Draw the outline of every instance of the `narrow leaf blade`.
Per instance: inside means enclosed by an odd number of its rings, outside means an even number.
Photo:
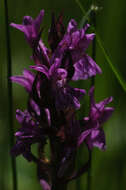
[[[126,93],[126,82],[123,78],[121,74],[112,62],[104,47],[101,39],[95,28],[92,26],[91,27],[93,31],[94,31],[96,35],[96,39],[98,44],[102,51],[104,55],[106,60],[114,74],[122,88]],[[85,14],[86,16],[86,12],[81,3],[80,0],[75,0],[78,5],[80,8],[84,16]],[[89,14],[87,20],[89,21]]]

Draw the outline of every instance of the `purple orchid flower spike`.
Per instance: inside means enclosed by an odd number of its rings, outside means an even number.
[[[105,137],[104,132],[102,128],[103,123],[108,120],[114,110],[112,107],[105,107],[106,105],[112,101],[112,97],[106,99],[96,104],[94,100],[94,88],[93,86],[90,90],[89,94],[90,98],[90,110],[89,117],[85,117],[82,123],[83,131],[80,136],[78,140],[78,144],[79,146],[82,142],[86,142],[87,146],[88,144],[89,149],[91,149],[95,146],[103,150],[105,150],[106,146],[105,141]]]
[[[21,127],[15,134],[16,138],[16,142],[11,151],[13,156],[23,155],[28,161],[33,161],[37,166],[37,171],[38,179],[43,190],[58,190],[56,189],[66,190],[68,182],[79,177],[88,170],[90,166],[91,154],[90,150],[94,147],[97,147],[102,150],[106,149],[105,136],[102,126],[108,119],[111,115],[114,109],[110,107],[105,106],[112,101],[112,97],[105,99],[97,104],[94,99],[94,87],[91,88],[89,92],[90,102],[90,107],[89,116],[80,120],[76,118],[76,113],[80,108],[81,104],[80,102],[86,92],[84,89],[73,87],[69,84],[73,80],[83,80],[101,73],[101,69],[95,62],[86,52],[87,48],[95,37],[95,33],[88,34],[87,30],[89,26],[87,23],[82,29],[78,29],[76,21],[73,18],[69,23],[65,34],[62,13],[56,21],[54,14],[52,17],[51,27],[49,31],[48,40],[50,50],[46,48],[42,40],[40,39],[42,31],[40,27],[44,14],[44,10],[41,10],[36,19],[33,19],[29,16],[25,16],[21,25],[12,23],[11,26],[23,32],[26,39],[33,51],[32,59],[34,60],[35,64],[34,66],[29,66],[36,71],[33,73],[25,68],[22,76],[12,76],[11,80],[19,84],[25,88],[28,93],[27,109],[23,112],[18,109],[16,112],[16,118],[21,126]],[[88,163],[84,163],[77,171],[76,164],[77,153],[80,146],[84,141],[88,147],[89,155]],[[32,153],[31,148],[32,144],[37,144],[38,153],[36,156]],[[50,151],[50,158],[46,158],[46,145],[49,141]]]
[[[32,89],[32,85],[35,78],[35,75],[30,71],[26,69],[24,69],[23,74],[22,76],[13,76],[9,78],[14,82],[19,84],[25,88],[28,93],[30,93]]]

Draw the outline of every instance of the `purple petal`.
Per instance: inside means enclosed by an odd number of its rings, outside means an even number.
[[[83,40],[81,40],[79,44],[79,48],[83,48],[84,51],[86,51],[86,50],[90,44],[93,40],[95,36],[95,34],[93,33],[89,34],[87,34],[85,35]]]
[[[40,28],[40,26],[42,22],[44,15],[44,10],[41,10],[39,14],[33,22],[35,28],[37,33],[39,32]]]
[[[22,110],[17,109],[16,112],[16,118],[21,125],[22,123],[23,122],[25,117],[24,112],[20,111]]]
[[[50,125],[51,127],[51,117],[49,109],[46,108],[45,110],[47,117],[49,127]]]
[[[67,71],[66,70],[62,68],[58,68],[57,71],[56,76],[57,74],[56,78],[60,80],[62,80],[66,78],[67,76]]]
[[[90,128],[89,130],[87,130],[82,133],[81,134],[79,138],[78,139],[78,146],[80,146],[84,141],[90,133],[91,132]]]
[[[83,89],[76,88],[72,88],[71,91],[73,89],[73,96],[77,97],[80,101],[81,99],[86,93],[87,92]]]
[[[32,109],[33,110],[34,110],[37,115],[40,116],[40,109],[38,105],[37,105],[33,99],[30,99],[29,102]]]
[[[90,101],[91,105],[95,105],[94,94],[95,87],[93,86],[92,86],[89,91]]]
[[[69,49],[73,50],[72,49],[78,48],[79,43],[81,39],[81,35],[82,37],[84,35],[84,31],[82,30],[78,30],[74,32],[71,34],[71,44],[69,48]]]
[[[10,26],[19,30],[23,32],[25,32],[25,26],[23,25],[12,23],[11,22]]]
[[[25,78],[29,79],[29,81],[31,81],[32,84],[35,78],[35,75],[30,71],[26,69],[24,69],[23,74]]]
[[[99,120],[100,124],[104,123],[111,115],[114,110],[113,108],[109,107],[106,108],[104,107],[114,99],[111,97],[107,98],[100,102],[96,104],[94,98],[94,87],[92,87],[89,92],[90,100],[91,107],[90,110],[90,115],[91,119],[95,121],[95,120]]]
[[[96,138],[97,138],[98,134],[99,136],[100,131],[96,129],[96,131],[94,128],[91,132],[91,138],[92,140]]]
[[[63,40],[59,43],[58,52],[57,54],[62,53],[64,53],[67,49],[68,51],[70,44],[71,46],[71,36],[69,34],[65,34]]]
[[[53,77],[53,74],[54,76],[58,68],[60,68],[60,59],[56,58],[55,61],[55,63],[51,65],[50,69],[49,70],[49,76],[52,77]]]
[[[39,45],[42,51],[43,56],[44,56],[49,64],[50,61],[48,55],[48,51],[49,51],[47,47],[46,47],[42,41],[41,39],[39,42]]]
[[[10,79],[15,82],[22,85],[23,86],[29,91],[30,91],[29,84],[30,83],[26,80],[28,79],[26,79],[22,76],[12,76]]]
[[[94,33],[92,34],[85,34],[86,30],[87,29],[89,25],[86,25],[88,26],[84,26],[86,27],[79,30],[74,31],[71,35],[71,44],[69,48],[69,49],[73,50],[71,49],[76,49],[74,50],[78,51],[78,48],[80,52],[85,51],[88,47],[90,43],[93,39],[95,35]]]
[[[105,106],[111,102],[112,102],[113,98],[114,97],[110,97],[108,98],[107,98],[100,102],[96,104],[96,108],[100,110],[98,111],[103,111]]]
[[[31,92],[32,86],[35,76],[34,74],[26,69],[24,69],[23,74],[22,76],[13,76],[9,78],[14,82],[15,82],[23,86],[27,91],[27,92]]]
[[[41,179],[40,180],[40,184],[43,189],[44,190],[51,190],[51,186],[45,181],[47,180]]]
[[[58,63],[54,63],[51,67],[49,71],[50,80],[51,79],[53,79],[53,83],[55,83],[56,85],[56,82],[58,86],[62,86],[60,87],[64,86],[64,84],[66,81],[67,75],[67,71],[65,69],[61,68],[59,68],[59,64]]]
[[[89,149],[92,149],[93,147],[97,147],[102,150],[105,150],[106,147],[105,142],[105,138],[104,131],[102,130],[92,129],[90,129],[82,133],[78,142],[79,146],[85,139],[86,144],[87,144]]]
[[[24,33],[24,34],[26,38],[26,39],[31,46],[32,42],[31,43],[33,37],[34,39],[36,36],[34,28],[33,29],[32,25],[25,25],[27,26],[18,24],[12,23],[9,25],[19,30]]]
[[[85,80],[90,77],[94,76],[98,73],[99,74],[101,74],[101,70],[100,68],[95,62],[92,58],[85,54],[85,55],[81,57],[81,59],[77,61],[74,65],[75,69],[75,72],[73,77],[72,80]],[[74,61],[74,58],[73,59]]]
[[[30,66],[30,68],[40,72],[46,75],[47,79],[49,77],[48,72],[48,68],[44,65],[43,65],[38,64],[34,66]]]
[[[81,89],[74,88],[67,86],[66,88],[62,88],[56,91],[55,97],[56,101],[56,105],[57,109],[63,110],[69,107],[70,108],[79,109],[80,107],[80,102],[79,102],[82,97],[84,96],[85,92],[85,90]]]
[[[105,135],[103,130],[95,130],[97,131],[93,130],[91,134],[92,142],[93,146],[97,147],[102,150],[105,150],[106,149],[105,140]]]
[[[28,42],[32,48],[33,46],[34,48],[35,42],[39,42],[40,34],[39,29],[40,31],[40,25],[42,21],[44,15],[44,11],[43,9],[35,20],[31,19],[33,18],[29,16],[25,16],[23,19],[23,23],[22,25],[18,24],[11,23],[10,26],[11,26],[23,32],[24,32],[25,37]]]
[[[114,108],[110,107],[106,107],[103,112],[99,120],[100,123],[102,124],[108,120],[111,116],[114,110]]]
[[[21,152],[24,152],[25,148],[24,144],[21,143],[23,142],[19,142],[15,144],[11,150],[12,157],[13,156],[17,156],[23,153]]]
[[[12,81],[17,83],[24,87],[27,91],[27,92],[31,92],[32,85],[31,82],[30,82],[25,78],[23,77],[25,76],[13,76],[9,78],[12,80]]]
[[[76,30],[77,30],[77,24],[75,20],[73,19],[72,18],[68,24],[67,31],[67,33],[71,33]]]

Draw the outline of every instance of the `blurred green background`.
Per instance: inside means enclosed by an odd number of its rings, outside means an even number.
[[[107,146],[107,150],[104,152],[99,151],[96,147],[93,152],[92,171],[92,190],[106,190],[107,188],[110,190],[126,190],[126,114],[125,110],[126,103],[125,94],[110,68],[101,50],[97,44],[97,64],[99,64],[103,71],[102,75],[96,77],[96,97],[97,101],[101,100],[104,98],[112,95],[115,98],[112,104],[115,108],[114,114],[104,127],[106,135]],[[126,81],[126,38],[125,34],[126,28],[126,0],[102,0],[98,0],[97,3],[102,9],[97,14],[97,30],[103,42],[106,49],[109,54],[114,65],[118,68]],[[12,190],[12,177],[10,152],[9,138],[10,138],[8,122],[8,99],[7,76],[7,60],[6,39],[5,28],[4,5],[4,0],[0,0],[0,5],[0,109],[0,184],[0,190]],[[21,23],[24,15],[29,15],[33,17],[36,17],[41,9],[45,9],[45,15],[43,24],[44,28],[44,31],[42,35],[44,43],[47,43],[47,35],[50,24],[52,11],[58,15],[62,10],[64,13],[64,21],[66,26],[68,22],[72,17],[79,23],[83,15],[80,9],[74,0],[28,0],[8,0],[9,16],[9,22]],[[22,70],[32,64],[33,64],[29,57],[30,57],[32,52],[24,39],[23,34],[15,29],[11,28],[10,29],[12,56],[12,67],[13,75],[21,74]],[[35,165],[24,160],[21,156],[17,158],[18,184],[18,189],[21,190],[37,190],[41,189],[38,183],[36,175],[36,169]],[[27,98],[27,94],[25,93],[23,88],[13,83],[13,102],[14,106],[13,111],[14,125],[15,131],[19,126],[15,118],[15,111],[17,108],[24,109],[26,105]],[[79,180],[70,183],[69,189],[74,190],[86,190],[87,175],[83,175]],[[80,0],[86,10],[88,10],[91,0]],[[85,154],[81,153],[79,160],[81,165],[85,158]],[[85,83],[79,81],[78,85],[85,89]],[[87,81],[90,85],[90,80]]]

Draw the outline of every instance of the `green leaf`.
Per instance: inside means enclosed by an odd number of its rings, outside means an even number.
[[[102,51],[104,55],[106,60],[114,74],[122,88],[126,93],[126,82],[123,78],[121,74],[112,62],[104,47],[101,39],[95,28],[92,26],[91,27],[93,31],[94,31],[96,35],[96,39],[98,44]],[[86,18],[89,22],[89,14],[88,15],[86,13],[86,12],[81,3],[79,0],[75,0],[78,5],[80,8],[83,14],[84,15],[85,15]],[[92,9],[89,10],[92,11]],[[88,16],[88,17],[86,17],[86,15]]]
[[[79,25],[79,28],[82,28],[86,23],[86,22],[88,19],[91,13],[92,9],[90,8],[82,18]]]
[[[108,63],[111,69],[115,75],[118,81],[125,92],[126,92],[126,82],[121,75],[121,74],[114,65],[111,60],[106,51],[100,38],[100,37],[96,31],[95,30],[96,35],[96,39],[98,44],[99,44],[99,46],[101,49],[106,59],[106,60]]]

